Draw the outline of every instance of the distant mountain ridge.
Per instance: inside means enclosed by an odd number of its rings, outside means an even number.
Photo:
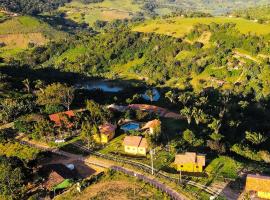
[[[156,3],[161,6],[174,7],[195,11],[208,12],[212,14],[217,15],[223,14],[237,9],[242,9],[264,5],[270,4],[270,0],[155,0]]]
[[[142,6],[146,12],[152,11],[156,11],[156,15],[163,15],[164,13],[163,11],[159,12],[161,8],[162,9],[167,9],[166,14],[179,10],[183,10],[205,12],[210,13],[215,15],[219,15],[231,12],[234,10],[238,10],[270,4],[270,0],[135,0],[131,3]],[[108,2],[108,0],[60,0],[0,0],[0,8],[15,12],[34,15],[39,13],[46,12],[56,9],[61,6],[69,2],[78,2],[86,4],[92,4],[98,2]],[[123,0],[114,0],[117,4],[117,1],[121,2]]]

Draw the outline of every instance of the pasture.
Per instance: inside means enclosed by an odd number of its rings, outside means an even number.
[[[241,18],[218,17],[191,18],[173,17],[173,18],[153,20],[149,20],[144,23],[137,26],[133,27],[133,31],[142,32],[154,32],[159,34],[163,34],[175,37],[181,37],[185,36],[189,32],[190,32],[195,24],[208,24],[215,23],[219,24],[228,23],[235,23],[237,28],[240,32],[244,34],[251,33],[261,35],[265,35],[270,33],[270,25],[266,24],[259,24],[259,23]]]
[[[53,39],[58,40],[64,37],[65,33],[56,30],[52,27],[46,23],[36,18],[28,16],[20,16],[18,17],[14,17],[1,23],[0,24],[0,43],[3,43],[4,45],[0,50],[0,55],[6,58],[14,55],[28,48],[30,43],[34,44],[35,46],[40,45],[44,45],[49,41]]]
[[[82,4],[80,1],[74,0],[73,1],[67,4],[63,7],[59,8],[60,11],[66,13],[67,18],[75,21],[79,23],[83,23],[84,22],[90,24],[88,25],[93,25],[93,24],[96,20],[111,21],[115,19],[120,19],[131,18],[133,14],[139,11],[140,11],[140,6],[139,4],[135,4],[130,0],[124,0],[120,1],[114,0],[104,0],[103,2],[97,3]]]

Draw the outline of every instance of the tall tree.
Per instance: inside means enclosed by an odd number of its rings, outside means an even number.
[[[0,199],[22,199],[22,193],[24,189],[24,180],[23,182],[24,175],[22,172],[21,168],[18,166],[12,166],[9,161],[5,158],[4,157],[0,157]]]
[[[180,114],[186,118],[189,125],[190,123],[191,125],[192,115],[192,110],[188,107],[184,107],[180,112]]]
[[[178,101],[184,105],[182,106],[186,106],[189,101],[190,101],[191,97],[192,96],[187,93],[183,93],[178,96]]]
[[[247,140],[256,145],[258,145],[266,141],[267,140],[267,136],[262,135],[261,133],[246,131],[245,134],[246,134],[245,137]]]
[[[58,104],[62,105],[68,109],[69,110],[70,110],[70,106],[74,98],[74,95],[75,89],[64,84],[58,83],[53,83],[45,88],[43,91],[38,91],[37,94],[37,103],[41,105],[45,105],[49,104],[53,105]]]
[[[152,89],[148,89],[146,92],[146,94],[149,98],[152,103],[154,98],[154,93]]]
[[[210,138],[214,140],[215,141],[220,141],[224,136],[219,133],[219,131],[221,127],[221,121],[214,118],[213,119],[212,123],[208,125],[209,128],[213,130],[213,132],[210,136]]]
[[[28,79],[23,80],[22,82],[26,89],[27,93],[30,93],[31,91],[30,80]]]
[[[92,127],[90,123],[88,122],[90,121],[85,121],[82,123],[81,130],[81,135],[82,139],[83,139],[87,141],[87,148],[90,149],[90,144],[93,136],[92,133],[93,133],[92,131]]]
[[[169,92],[165,93],[165,97],[169,99],[171,103],[174,103],[175,101],[175,96],[176,96],[174,92],[172,91],[167,91]]]

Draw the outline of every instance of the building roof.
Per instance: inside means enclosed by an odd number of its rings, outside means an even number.
[[[124,138],[123,145],[126,146],[130,146],[135,147],[146,148],[148,147],[147,140],[144,138],[140,136],[127,136]]]
[[[60,122],[66,121],[66,120],[65,116],[69,118],[74,117],[75,115],[74,111],[70,110],[71,111],[62,112],[49,115],[50,120],[54,122],[56,126],[60,126],[63,124]],[[73,125],[70,122],[68,125],[69,127]]]
[[[150,121],[145,124],[142,128],[143,129],[155,128],[156,127],[161,125],[161,121],[157,119]]]
[[[175,156],[175,164],[184,164],[191,163],[200,165],[205,166],[205,156],[203,155],[198,155],[194,152],[187,152],[183,154],[179,154]]]
[[[110,134],[116,130],[117,126],[110,123],[106,123],[104,124],[100,126],[99,125],[99,130],[101,134],[109,135]]]
[[[52,171],[49,175],[46,182],[44,183],[44,187],[49,190],[52,190],[54,186],[55,186],[61,183],[65,180],[61,175],[54,171]]]
[[[71,170],[64,165],[62,164],[48,164],[50,165],[45,165],[40,168],[39,170],[39,174],[46,179],[46,182],[44,184],[45,188],[49,189],[50,190],[55,186],[61,183],[66,179],[80,178],[76,170]]]
[[[259,192],[257,191],[264,192],[270,192],[270,177],[268,176],[255,175],[249,174],[247,177],[246,181],[246,185],[245,189],[248,191],[254,191]]]

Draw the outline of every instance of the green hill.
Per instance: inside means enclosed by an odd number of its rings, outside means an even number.
[[[49,40],[58,40],[66,36],[66,33],[61,32],[56,30],[52,27],[46,23],[36,18],[28,16],[20,16],[18,17],[14,17],[1,23],[0,24],[0,43],[2,43],[3,48],[0,48],[0,56],[5,57],[9,57],[14,55],[30,47],[42,45],[46,44]]]
[[[150,20],[133,28],[134,31],[143,32],[155,32],[155,33],[168,35],[176,37],[182,37],[186,34],[197,24],[209,24],[214,22],[219,24],[228,23],[235,23],[237,28],[240,32],[245,34],[250,32],[251,33],[260,34],[264,35],[270,33],[270,25],[264,24],[260,24],[253,21],[240,18],[219,17],[207,18],[189,18],[175,17],[173,18],[153,20]]]
[[[234,15],[239,16],[250,19],[257,20],[262,22],[265,21],[269,21],[270,19],[270,4],[269,6],[253,7],[255,8],[244,9],[233,12]]]
[[[95,3],[91,3],[85,4],[83,3],[79,0],[74,0],[59,9],[59,11],[67,13],[66,14],[67,18],[68,18],[80,23],[84,22],[93,25],[93,23],[97,20],[110,21],[116,19],[123,19],[128,18],[128,19],[135,15],[136,12],[142,11],[140,7],[144,4],[138,4],[134,2],[131,0],[123,0],[119,1],[115,0],[104,0],[103,2]]]

